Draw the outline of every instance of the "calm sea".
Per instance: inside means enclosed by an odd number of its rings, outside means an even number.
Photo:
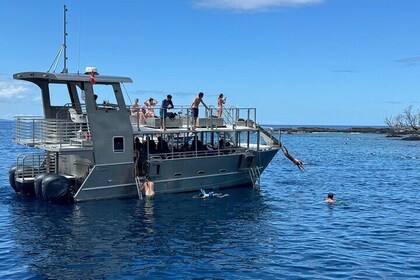
[[[152,200],[127,199],[89,202],[72,205],[56,205],[15,195],[9,186],[7,171],[23,148],[11,144],[12,122],[0,121],[1,160],[0,168],[0,279],[138,279],[142,278],[217,279],[409,279],[420,279],[420,142],[409,142],[386,138],[382,135],[333,133],[283,135],[282,140],[289,152],[307,163],[305,173],[301,172],[281,154],[277,155],[262,176],[260,189],[237,189],[224,191],[229,197],[205,200],[193,199],[191,193],[158,196]],[[322,201],[331,190],[342,203],[328,205]]]

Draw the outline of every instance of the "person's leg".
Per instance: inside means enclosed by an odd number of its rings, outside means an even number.
[[[167,111],[166,109],[162,109],[161,112],[161,123],[160,128],[162,129],[166,129],[166,119]]]
[[[195,116],[194,118],[193,125],[193,129],[196,129],[197,118]]]
[[[193,108],[193,114],[194,122],[193,129],[195,129],[197,125],[198,113],[198,108]]]

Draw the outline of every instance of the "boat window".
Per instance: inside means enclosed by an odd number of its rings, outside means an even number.
[[[113,137],[113,144],[114,152],[124,152],[124,137],[117,136],[119,137]]]
[[[113,86],[111,85],[98,84],[94,84],[93,87],[94,94],[98,96],[96,103],[97,103],[99,108],[118,110],[120,110],[119,109]]]
[[[61,84],[51,83],[47,86],[49,86],[50,104],[52,106],[63,106],[66,104],[71,103],[71,101],[68,89],[67,84]]]

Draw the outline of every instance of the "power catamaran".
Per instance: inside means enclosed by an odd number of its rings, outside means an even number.
[[[224,108],[221,118],[217,117],[216,108],[210,107],[205,116],[197,118],[197,129],[192,129],[191,109],[187,106],[176,107],[171,110],[176,114],[168,114],[162,128],[159,117],[140,118],[143,113],[141,108],[133,110],[126,104],[122,90],[122,84],[133,82],[129,77],[108,76],[98,75],[95,67],[90,67],[85,74],[54,73],[44,72],[25,72],[14,74],[13,78],[30,82],[38,86],[42,95],[43,116],[15,116],[15,134],[13,139],[15,143],[37,148],[43,152],[19,154],[15,168],[10,169],[9,176],[11,185],[17,192],[30,195],[37,195],[50,200],[66,198],[76,201],[100,199],[133,197],[137,196],[137,188],[144,176],[148,176],[154,182],[156,194],[196,191],[202,189],[220,189],[246,185],[255,186],[258,182],[261,174],[281,147],[280,143],[273,133],[257,124],[255,108]],[[103,94],[105,87],[113,96],[113,100],[100,102],[94,97]],[[57,95],[66,95],[70,102],[59,106],[52,104],[52,100],[57,100]],[[158,105],[154,110],[159,111]]]

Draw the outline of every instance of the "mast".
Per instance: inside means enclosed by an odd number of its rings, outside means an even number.
[[[65,4],[64,7],[64,40],[63,44],[64,56],[64,67],[62,71],[62,73],[68,74],[67,63],[67,43],[66,45],[67,39],[67,35],[68,35],[66,30],[67,24],[67,9]]]

